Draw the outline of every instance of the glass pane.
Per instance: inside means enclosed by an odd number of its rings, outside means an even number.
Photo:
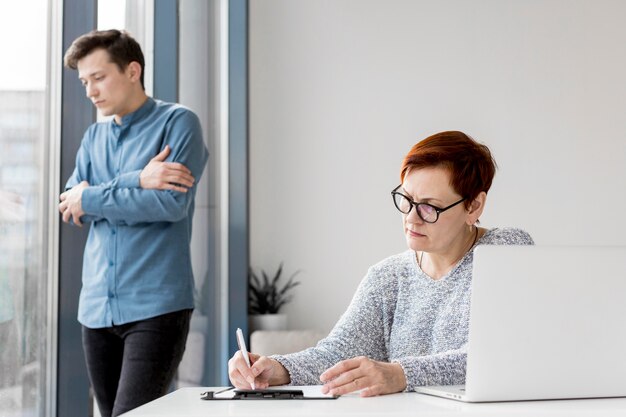
[[[119,29],[126,29],[126,0],[106,0],[98,2],[98,22],[97,24],[98,30]]]
[[[42,216],[44,204],[48,205],[45,160],[46,132],[44,110],[46,96],[47,0],[24,0],[17,2],[0,2],[0,38],[13,41],[3,42],[0,53],[5,57],[13,57],[0,67],[0,181],[0,409],[2,416],[35,416],[46,415],[45,405],[47,309],[47,270],[43,264],[47,231]]]
[[[98,30],[118,29],[128,31],[141,45],[145,60],[145,64],[144,83],[147,95],[152,95],[153,81],[153,76],[152,72],[153,64],[153,9],[153,0],[105,0],[98,1],[97,20],[97,26]],[[99,120],[102,117],[98,115]]]

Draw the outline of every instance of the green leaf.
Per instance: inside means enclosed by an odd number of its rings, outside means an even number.
[[[291,301],[293,297],[291,290],[301,283],[293,280],[300,271],[299,270],[292,274],[284,285],[280,286],[284,265],[282,261],[270,280],[270,275],[261,269],[261,280],[251,267],[249,271],[248,302],[248,309],[250,314],[277,314],[283,306]]]

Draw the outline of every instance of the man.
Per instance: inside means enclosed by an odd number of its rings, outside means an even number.
[[[139,44],[124,31],[92,31],[76,39],[66,52],[65,66],[77,70],[87,96],[104,116],[113,116],[110,121],[93,124],[87,129],[78,152],[75,169],[60,197],[59,209],[64,222],[80,226],[85,222],[91,222],[84,258],[78,318],[83,327],[83,344],[89,376],[102,416],[116,416],[165,394],[183,355],[193,304],[193,280],[190,256],[190,242],[197,180],[201,177],[208,156],[197,115],[181,105],[161,102],[146,96],[143,86],[144,58]]]

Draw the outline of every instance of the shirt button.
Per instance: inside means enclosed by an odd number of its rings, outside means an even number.
[[[114,298],[115,297],[114,294],[109,292],[108,295],[109,298]]]
[[[113,266],[114,264],[113,260],[112,262],[111,260],[109,263],[109,266]]]
[[[116,234],[116,230],[114,229],[112,229],[111,232],[112,235],[115,235]]]

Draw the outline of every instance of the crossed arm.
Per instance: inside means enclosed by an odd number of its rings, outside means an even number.
[[[163,190],[169,190],[181,192],[186,192],[193,186],[195,179],[190,171],[185,165],[175,162],[165,162],[171,151],[169,144],[145,166],[140,174],[140,187],[144,189]],[[60,202],[58,206],[59,212],[61,213],[63,222],[69,223],[71,219],[77,226],[83,226],[80,219],[85,213],[82,207],[82,195],[84,190],[91,185],[86,181],[83,181],[60,195]]]

